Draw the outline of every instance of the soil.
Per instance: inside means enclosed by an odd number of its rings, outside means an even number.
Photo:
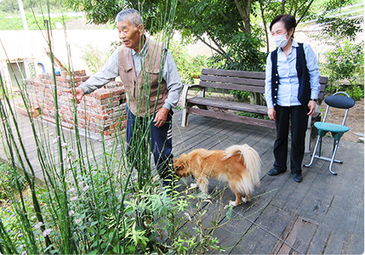
[[[357,101],[354,107],[349,110],[347,119],[345,125],[349,127],[351,131],[345,133],[342,139],[349,141],[356,142],[363,142],[364,136],[364,99],[360,99],[362,100]],[[343,109],[331,108],[329,114],[327,118],[327,121],[332,123],[341,124],[342,122],[345,111]],[[324,113],[327,105],[323,102],[321,106],[322,111],[324,117]]]

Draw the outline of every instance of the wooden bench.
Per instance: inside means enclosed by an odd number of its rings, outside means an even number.
[[[261,126],[269,128],[275,128],[275,121],[268,119],[244,116],[241,116],[229,110],[257,114],[257,116],[267,116],[267,107],[263,105],[259,105],[229,100],[222,97],[216,98],[207,96],[208,91],[228,92],[234,90],[252,92],[264,93],[265,81],[265,72],[255,72],[215,69],[203,69],[200,77],[200,81],[198,85],[185,85],[182,94],[183,109],[182,124],[185,128],[188,124],[188,118],[189,114],[194,114],[248,124],[256,126]],[[318,107],[321,103],[324,97],[324,90],[327,84],[328,77],[320,77],[321,88],[317,104],[317,109],[313,117],[317,118],[320,114]],[[309,147],[312,123],[312,117],[310,117],[308,123],[306,147],[306,152],[309,152]],[[198,88],[200,95],[188,98],[189,89]]]

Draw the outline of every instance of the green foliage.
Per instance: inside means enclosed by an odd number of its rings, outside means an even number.
[[[352,85],[345,89],[345,92],[349,94],[354,100],[359,100],[363,98],[364,98],[364,85],[362,84],[360,85]]]
[[[259,50],[262,45],[262,41],[258,33],[255,34],[251,33],[237,33],[232,36],[229,47],[227,46],[226,55],[216,54],[211,58],[214,64],[214,67],[218,68],[235,70],[254,71],[264,71],[265,58],[266,54]]]
[[[17,185],[17,181],[19,183],[19,187],[22,191],[23,190],[25,186],[25,181],[23,176],[22,176],[17,172],[18,170],[11,167],[7,164],[0,161],[0,206],[2,201],[6,201],[10,199],[16,194],[18,189]]]
[[[250,117],[260,119],[269,120],[269,117],[268,116],[255,113],[243,112],[238,112],[237,114],[240,116]]]
[[[104,52],[90,44],[85,47],[83,51],[82,58],[85,62],[87,65],[89,70],[93,73],[100,71],[102,67],[103,67],[110,56],[112,52]]]
[[[21,18],[19,15],[9,15],[0,12],[0,30],[22,30],[23,28]],[[26,16],[28,27],[31,30],[45,29],[44,19],[48,19],[48,17],[36,16],[35,16],[31,13],[27,13]],[[56,17],[52,18],[51,22],[51,26],[54,30],[55,29],[57,23],[62,24],[65,22],[75,19],[75,17],[70,17],[66,16],[64,17]]]
[[[22,0],[23,4],[23,8],[27,11],[31,11],[32,9],[35,11],[42,11],[46,13],[48,12],[47,11],[48,5],[51,11],[58,11],[63,10],[63,5],[61,1],[57,0]],[[18,1],[10,0],[2,0],[0,6],[0,13],[2,10],[2,12],[18,14],[19,10],[18,3]]]
[[[358,18],[353,19],[338,17],[331,17],[329,18],[325,16],[322,16],[318,18],[317,23],[318,23],[322,24],[323,28],[324,35],[328,37],[325,38],[336,38],[335,40],[343,39],[346,38],[350,40],[354,40],[358,33],[362,31],[363,20]]]
[[[183,44],[177,41],[172,41],[170,44],[170,50],[173,57],[177,66],[179,73],[181,79],[184,84],[192,84],[195,79],[199,77],[202,69],[208,67],[209,63],[207,57],[203,56],[192,57],[187,54],[187,51]]]
[[[329,75],[331,82],[338,82],[339,80],[346,79],[352,82],[356,82],[357,79],[363,76],[364,59],[363,54],[363,43],[356,44],[349,41],[345,41],[340,45],[339,45],[334,49],[326,53],[328,63],[325,66],[325,71],[327,75]]]
[[[343,15],[340,16],[336,15],[345,5],[357,1],[345,1],[334,0],[323,3],[324,11],[317,19],[317,23],[321,24],[322,32],[320,39],[332,47],[325,55],[325,62],[321,64],[321,74],[329,77],[329,85],[326,89],[326,93],[333,93],[337,91],[345,91],[356,100],[358,100],[364,97],[364,47],[363,42],[357,42],[356,39],[359,33],[363,31],[363,18],[354,18]]]
[[[326,90],[329,94],[340,90],[344,90],[350,94],[353,98],[357,100],[363,97],[364,92],[363,82],[364,84],[364,58],[363,51],[364,53],[363,43],[354,43],[347,40],[342,43],[343,44],[336,45],[334,49],[326,53],[326,63],[322,64],[322,74],[329,77],[330,85]]]
[[[152,33],[158,32],[165,28],[164,19],[165,16],[170,14],[169,11],[172,7],[174,1],[154,0],[139,1],[123,0],[86,1],[82,0],[65,0],[64,3],[69,7],[75,10],[80,11],[85,11],[88,19],[92,23],[97,24],[114,23],[117,13],[123,9],[128,8],[133,8],[139,10],[143,16],[144,24],[147,30]]]
[[[22,192],[17,184],[17,192],[0,216],[10,213],[11,217],[0,217],[0,253],[55,254],[99,254],[112,253],[121,254],[180,253],[199,254],[219,248],[217,239],[212,236],[213,228],[208,228],[202,220],[207,211],[202,208],[207,205],[187,188],[180,192],[160,186],[160,179],[151,162],[150,126],[153,122],[153,116],[137,118],[128,152],[124,149],[125,138],[122,134],[122,130],[107,142],[103,139],[96,150],[93,142],[80,136],[80,131],[77,124],[78,116],[77,112],[82,106],[78,106],[70,99],[70,108],[75,114],[74,133],[67,133],[62,128],[59,115],[57,83],[52,84],[54,94],[52,95],[56,120],[53,135],[42,123],[38,125],[31,116],[25,133],[11,110],[12,104],[8,99],[9,92],[0,75],[0,90],[6,100],[0,100],[0,133],[4,139],[7,152],[12,152],[8,159],[14,166],[16,158],[27,181],[28,193]],[[24,149],[24,134],[33,136],[38,155],[34,158]],[[20,86],[19,91],[26,107],[30,107],[30,100],[24,86]],[[35,182],[35,170],[41,170],[45,177],[42,186]],[[168,29],[173,21],[170,15],[165,22]],[[183,228],[186,223],[193,224],[194,228]],[[165,35],[168,39],[172,32],[167,29]],[[38,164],[32,163],[36,158]],[[4,189],[9,186],[7,181]],[[95,156],[95,150],[100,151]]]

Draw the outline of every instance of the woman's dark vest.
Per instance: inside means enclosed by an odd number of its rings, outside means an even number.
[[[299,102],[303,105],[307,105],[310,99],[311,93],[310,82],[310,78],[308,69],[306,63],[305,55],[303,47],[303,43],[298,43],[299,47],[297,47],[296,66],[297,73],[299,82],[298,97]],[[277,49],[272,52],[271,51],[272,73],[272,85],[271,83],[272,91],[272,97],[273,105],[276,106],[277,104],[277,99],[279,83],[279,79],[277,63]]]

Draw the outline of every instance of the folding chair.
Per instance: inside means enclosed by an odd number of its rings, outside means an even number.
[[[342,164],[344,162],[335,159],[336,153],[338,149],[340,140],[344,133],[345,133],[351,129],[345,125],[345,124],[349,109],[355,105],[355,101],[345,92],[338,92],[334,94],[325,98],[325,101],[327,105],[325,115],[322,122],[315,122],[314,125],[317,128],[318,132],[317,140],[309,164],[303,165],[306,167],[310,167],[312,164],[315,158],[331,162],[330,163],[329,168],[330,173],[334,175],[338,174],[332,170],[333,163],[338,163]],[[334,139],[333,145],[332,154],[331,158],[321,156],[322,144],[322,139],[329,131]],[[328,122],[326,122],[330,107],[344,109],[345,111],[343,119],[341,125]],[[318,155],[317,153],[318,148]]]

